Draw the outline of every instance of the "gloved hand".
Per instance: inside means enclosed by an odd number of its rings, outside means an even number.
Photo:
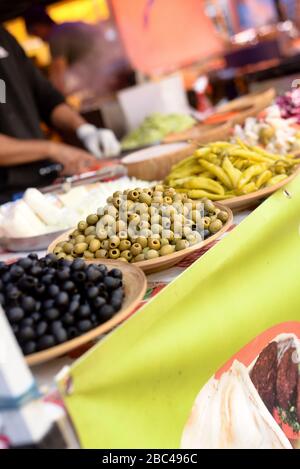
[[[93,125],[89,124],[84,124],[79,127],[78,128],[76,133],[78,138],[79,138],[87,150],[94,155],[99,159],[106,157],[111,157],[119,155],[121,148],[120,144],[111,130],[107,129],[102,129],[98,128]]]

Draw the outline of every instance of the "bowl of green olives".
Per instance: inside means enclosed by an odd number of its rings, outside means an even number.
[[[122,192],[118,191],[107,199],[107,206],[99,208],[97,212],[78,222],[77,227],[58,237],[48,248],[48,253],[53,253],[59,258],[70,260],[77,258],[83,258],[86,262],[97,263],[104,263],[108,259],[126,263],[133,263],[147,273],[151,273],[168,268],[176,264],[192,252],[209,244],[228,230],[232,223],[233,217],[231,209],[207,199],[196,201],[188,198],[186,194],[178,192],[173,188],[162,185],[156,185],[153,189],[145,188],[139,188]]]

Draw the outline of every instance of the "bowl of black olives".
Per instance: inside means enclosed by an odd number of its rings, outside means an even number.
[[[33,253],[12,264],[0,263],[0,301],[17,340],[26,358],[28,364],[33,365],[41,363],[62,355],[91,342],[112,329],[126,318],[138,305],[145,293],[147,284],[145,276],[141,270],[134,265],[122,264],[112,260],[102,264],[87,264],[80,258],[72,260],[58,259],[56,255],[49,254],[39,259],[37,255]]]

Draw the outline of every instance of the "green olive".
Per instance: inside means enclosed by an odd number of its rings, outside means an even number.
[[[114,217],[112,215],[106,214],[100,219],[100,225],[101,227],[106,226],[112,226],[115,222],[116,221]]]
[[[63,252],[61,252],[57,254],[57,259],[65,259],[66,258],[66,254]]]
[[[71,253],[73,249],[73,245],[72,243],[66,242],[66,244],[65,242],[62,248],[63,250],[66,254],[71,254]]]
[[[186,237],[187,240],[190,246],[196,245],[197,244],[201,242],[202,240],[201,234],[195,231],[194,231]]]
[[[144,247],[142,252],[145,256],[146,254],[150,249],[149,247],[145,247],[145,249]]]
[[[114,259],[116,259],[120,257],[120,250],[116,248],[112,248],[114,249],[110,249],[108,254],[109,258]]]
[[[99,250],[100,250],[101,246],[101,242],[97,239],[94,239],[90,241],[89,246],[89,251],[93,253]]]
[[[84,242],[80,242],[82,243],[75,244],[74,251],[77,254],[81,254],[85,251],[87,250],[88,246],[88,244]]]
[[[222,220],[216,219],[210,223],[209,230],[212,234],[216,233],[222,229],[223,225],[221,221]]]
[[[132,208],[136,214],[140,215],[140,216],[145,213],[148,213],[149,209],[148,205],[146,203],[142,203],[138,202],[140,203],[135,204],[134,208],[133,206]]]
[[[151,230],[153,234],[160,234],[162,231],[162,226],[158,224],[152,224],[151,226]]]
[[[85,237],[85,242],[88,244],[90,244],[91,241],[97,237],[94,235],[87,235],[89,236]]]
[[[65,259],[70,261],[74,261],[74,257],[71,255],[66,255]]]
[[[86,228],[84,232],[85,236],[92,235],[90,234],[95,235],[96,235],[96,227],[94,226],[88,226],[90,227]]]
[[[165,217],[163,217],[162,220],[161,224],[164,230],[165,229],[167,230],[170,229],[171,225],[171,220],[169,218]]]
[[[63,247],[66,241],[62,241],[58,243],[57,243],[56,247]]]
[[[160,250],[159,252],[160,256],[163,256],[168,255],[174,253],[175,249],[175,246],[171,245],[167,244],[169,245],[163,245]]]
[[[95,257],[98,258],[107,258],[108,256],[108,251],[104,249],[100,249],[95,252]]]
[[[133,258],[134,262],[141,262],[145,260],[145,255],[141,253],[141,254],[138,255]]]
[[[98,215],[96,214],[91,214],[86,218],[86,222],[91,226],[96,225],[99,219]]]
[[[201,212],[200,212],[196,210],[192,210],[191,214],[193,222],[197,223],[201,218]]]
[[[85,221],[80,221],[77,226],[78,230],[80,231],[84,231],[88,226],[87,222]]]
[[[133,257],[131,251],[127,250],[125,250],[121,252],[121,256],[120,257],[127,259],[129,262]]]
[[[128,194],[128,198],[133,201],[134,201],[138,200],[140,193],[139,195],[139,191],[135,190],[131,190]]]
[[[203,219],[204,229],[208,229],[210,225],[211,221],[210,217],[204,217]]]
[[[138,226],[140,230],[147,229],[151,228],[150,227],[150,223],[149,222],[144,220],[145,221],[140,221],[139,225]]]
[[[109,240],[107,239],[103,240],[101,242],[101,248],[107,250],[109,249]]]
[[[63,249],[62,247],[57,245],[54,249],[53,252],[56,256],[57,255],[61,253],[62,251],[63,253]]]
[[[157,204],[159,205],[163,204],[164,201],[162,196],[155,196],[152,198],[152,202],[153,204]]]
[[[118,235],[119,235],[120,240],[127,240],[128,236],[127,230],[122,230],[124,231],[120,231]]]
[[[148,248],[149,246],[150,250],[154,250],[158,251],[160,249],[161,245],[159,239],[151,238],[149,238],[148,241]]]
[[[161,215],[157,214],[153,215],[152,214],[151,220],[151,224],[153,225],[157,225],[155,224],[159,225],[160,224],[162,219]]]
[[[116,197],[122,196],[122,192],[120,191],[115,191],[113,194],[114,199]]]
[[[134,257],[140,254],[141,254],[143,248],[142,247],[139,243],[134,243],[131,247],[130,252],[131,250],[131,252]]]
[[[120,241],[119,250],[121,251],[130,250],[131,246],[131,242],[129,241],[130,240],[124,239]]]
[[[74,230],[76,231],[73,231],[71,236],[74,238],[76,238],[76,236],[83,234],[78,230]]]
[[[123,262],[128,263],[128,260],[127,259],[123,257],[119,257],[118,260],[119,262]]]
[[[122,204],[123,200],[122,196],[116,196],[118,197],[114,197],[112,202],[114,206],[114,207],[118,209]]]
[[[85,241],[85,236],[83,235],[78,235],[77,237],[76,235],[75,242],[76,244],[80,243],[84,243]]]
[[[93,255],[95,254],[87,250],[85,251],[84,251],[83,255],[85,259],[92,259],[96,256]]]
[[[146,247],[147,247],[148,243],[147,242],[147,238],[145,237],[137,237],[136,242],[137,243],[140,245],[141,245],[142,249]]]
[[[204,210],[207,212],[213,212],[215,210],[215,206],[213,202],[212,201],[207,199],[208,200],[204,200]]]
[[[163,192],[164,192],[165,188],[164,185],[156,185],[154,189],[154,191]]]
[[[126,222],[122,220],[118,220],[116,223],[116,232],[125,231],[127,228],[127,224]]]
[[[108,204],[114,203],[113,202],[113,196],[109,196],[106,201]]]
[[[169,245],[169,243],[168,239],[164,238],[161,238],[160,241],[161,247],[168,245]]]
[[[147,238],[151,237],[152,233],[150,229],[142,229],[141,231],[140,229],[139,237],[143,237]]]
[[[120,243],[120,238],[118,236],[115,236],[111,237],[109,241],[109,245],[110,249],[113,249],[118,247]]]
[[[176,242],[176,246],[175,244],[176,251],[178,251],[186,249],[188,246],[189,248],[189,244],[187,240],[183,240],[183,239],[181,240],[177,240]]]
[[[226,223],[229,217],[228,213],[225,211],[220,211],[217,216],[218,219],[222,221],[220,222]]]
[[[130,214],[129,217],[129,222],[131,222],[137,224],[140,222],[140,216],[138,214],[134,213],[135,214]]]
[[[102,241],[106,239],[107,239],[107,231],[105,229],[101,228],[100,228],[96,230],[96,234],[98,238]]]
[[[167,229],[163,229],[162,233],[162,237],[168,239],[170,241],[174,240],[174,235],[173,231]]]
[[[150,222],[150,217],[149,213],[142,213],[140,216],[141,221],[146,221]]]
[[[146,188],[141,191],[144,192],[150,196],[154,195],[153,194],[153,190],[149,188]]]
[[[159,253],[158,251],[153,249],[149,249],[145,255],[145,257],[147,260],[154,259],[159,257]]]
[[[144,203],[148,205],[146,206],[150,206],[152,201],[152,199],[151,195],[148,194],[144,192],[143,191],[139,197],[139,202],[142,203]]]

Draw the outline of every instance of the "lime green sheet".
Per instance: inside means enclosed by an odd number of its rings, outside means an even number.
[[[272,325],[289,320],[300,320],[300,176],[287,186],[290,198],[281,190],[268,199],[234,230],[201,258],[130,319],[75,363],[70,372],[73,380],[73,393],[63,397],[84,448],[178,448],[182,430],[196,395],[213,373],[237,351],[257,335]]]

